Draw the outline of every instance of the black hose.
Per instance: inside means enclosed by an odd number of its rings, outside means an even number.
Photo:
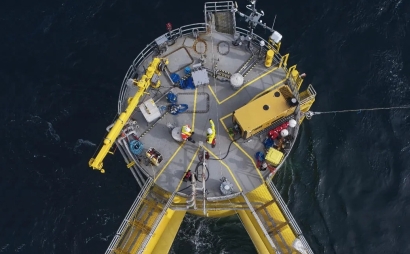
[[[184,191],[185,190],[191,187],[191,185],[190,185],[186,187],[177,191],[178,192]]]
[[[230,149],[232,144],[238,140],[240,139],[238,138],[239,139],[232,140],[229,145],[228,148],[226,155],[222,158],[218,159],[210,158],[210,160],[217,160],[215,161],[223,160],[229,155]]]
[[[200,165],[203,165],[203,162],[202,161],[198,163],[195,169],[195,176],[198,175],[198,169]],[[205,164],[204,166],[206,169],[208,173],[206,178],[205,180],[206,182],[209,178],[210,173],[208,168]],[[196,179],[198,182],[202,182],[203,181],[199,181],[197,176]]]

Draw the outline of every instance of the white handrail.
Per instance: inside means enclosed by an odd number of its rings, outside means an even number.
[[[153,183],[153,179],[152,178],[148,178],[132,205],[124,219],[116,233],[116,234],[110,244],[105,253],[105,254],[109,254],[114,253],[114,251],[118,244],[120,238],[123,233],[126,226],[130,221],[131,219],[135,214],[135,213],[140,206],[142,202],[142,201],[145,197]]]
[[[281,210],[289,224],[291,228],[297,236],[297,237],[303,244],[308,254],[313,254],[313,252],[310,247],[303,235],[303,234],[292,214],[290,212],[286,204],[282,198],[279,192],[271,180],[267,180],[266,183],[269,189],[277,202],[278,206]]]

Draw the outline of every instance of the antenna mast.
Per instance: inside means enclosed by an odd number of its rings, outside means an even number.
[[[253,30],[259,25],[273,33],[274,32],[273,28],[267,27],[266,23],[262,23],[262,19],[261,21],[260,18],[265,15],[264,14],[263,10],[260,10],[260,12],[257,11],[256,6],[256,0],[249,0],[251,4],[247,5],[246,6],[247,9],[251,11],[251,13],[249,16],[239,11],[236,2],[235,3],[235,8],[232,9],[232,12],[236,13],[237,12],[241,17],[245,17],[246,18],[246,22],[248,22],[248,26],[250,30],[250,35],[252,38],[253,34]]]

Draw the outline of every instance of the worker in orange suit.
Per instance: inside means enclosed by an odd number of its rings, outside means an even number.
[[[207,143],[212,145],[212,148],[214,148],[216,144],[216,140],[215,138],[216,134],[214,122],[213,123],[212,119],[209,119],[209,120],[211,127],[207,129]]]
[[[189,125],[185,125],[183,126],[182,127],[181,132],[181,136],[182,140],[186,141],[187,140],[193,143],[195,143],[195,141],[191,138],[193,137],[191,137],[194,133]]]

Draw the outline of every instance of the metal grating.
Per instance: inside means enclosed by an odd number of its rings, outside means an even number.
[[[217,32],[229,34],[234,34],[234,29],[235,25],[234,22],[233,13],[229,11],[227,12],[217,12],[214,14],[215,20],[215,29]]]

